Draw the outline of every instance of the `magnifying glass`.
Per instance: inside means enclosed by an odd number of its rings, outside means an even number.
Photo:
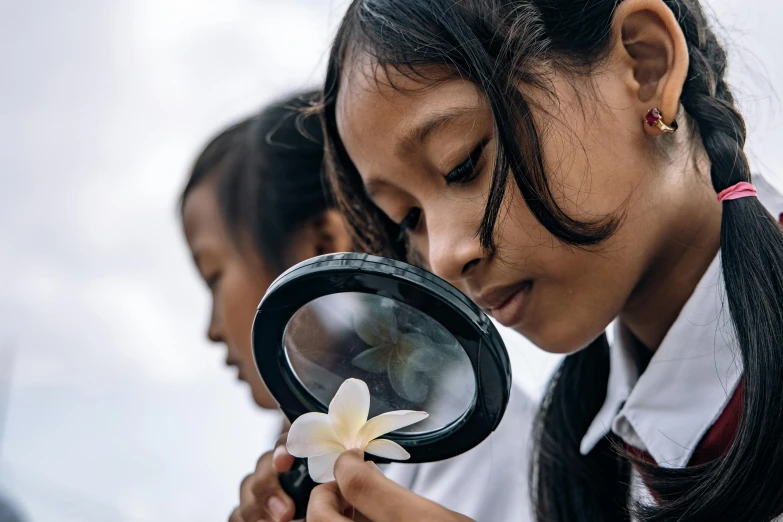
[[[498,426],[508,403],[512,381],[509,358],[500,335],[488,317],[460,291],[433,274],[403,262],[365,254],[343,253],[318,256],[292,267],[273,282],[259,306],[252,330],[254,357],[261,376],[290,422],[307,412],[327,412],[329,403],[345,379],[357,378],[366,382],[371,394],[370,417],[392,410],[423,410],[430,414],[426,420],[383,436],[403,446],[410,455],[409,463],[438,461],[464,453],[479,444]],[[314,486],[303,459],[297,459],[292,470],[281,476],[281,485],[296,503],[296,518],[304,517],[310,492]],[[389,462],[379,457],[366,455],[377,463]]]

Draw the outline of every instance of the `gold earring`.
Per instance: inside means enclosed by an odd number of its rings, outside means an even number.
[[[653,108],[644,116],[644,122],[651,127],[655,127],[664,133],[673,133],[678,129],[678,125],[676,121],[672,122],[671,126],[664,124],[662,114],[658,108]]]

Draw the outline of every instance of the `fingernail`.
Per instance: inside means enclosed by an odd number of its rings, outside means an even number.
[[[281,499],[276,496],[271,496],[267,502],[267,507],[269,511],[275,518],[277,520],[281,519],[287,510],[287,506]]]
[[[273,460],[277,460],[279,458],[284,457],[288,455],[288,452],[285,446],[277,446],[274,451],[273,454]]]

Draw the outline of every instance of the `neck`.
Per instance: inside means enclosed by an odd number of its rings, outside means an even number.
[[[720,248],[721,208],[709,183],[709,166],[703,167],[696,170],[706,174],[706,181],[704,176],[680,170],[675,179],[687,179],[686,186],[673,190],[671,196],[677,204],[672,207],[678,209],[669,216],[657,247],[640,279],[620,315],[619,319],[644,346],[653,351],[657,349],[717,254]]]

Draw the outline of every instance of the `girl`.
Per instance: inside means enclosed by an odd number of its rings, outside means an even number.
[[[302,97],[293,97],[223,131],[208,144],[195,162],[180,201],[184,232],[197,269],[211,291],[212,313],[207,334],[211,341],[224,344],[227,349],[226,365],[237,367],[239,379],[248,383],[255,403],[264,409],[277,409],[277,405],[256,370],[249,335],[257,306],[271,282],[287,267],[317,254],[348,249],[349,242],[343,220],[337,212],[329,208],[320,179],[323,150],[320,127],[312,118],[304,121],[304,132],[313,134],[316,138],[307,139],[295,125],[294,110],[288,106],[303,106]],[[282,472],[291,467],[292,457],[279,454],[273,465],[273,454],[269,451],[258,460],[255,473],[242,482],[241,501],[254,503],[247,514],[273,521],[289,521],[293,515],[293,502],[280,488],[274,465]],[[232,521],[243,520],[238,509],[232,516]]]
[[[321,183],[323,140],[318,118],[296,118],[313,97],[312,93],[287,99],[226,130],[213,139],[197,159],[182,196],[181,209],[185,234],[200,274],[211,290],[213,305],[208,337],[227,346],[227,363],[239,368],[239,378],[249,383],[256,403],[263,408],[277,408],[255,369],[249,335],[257,306],[272,280],[289,266],[316,255],[351,250],[351,243],[343,219],[326,196]],[[443,462],[420,465],[391,464],[383,471],[397,483],[459,512],[484,520],[530,521],[531,517],[527,496],[506,497],[501,485],[524,488],[524,478],[516,470],[527,465],[527,454],[521,453],[511,459],[503,453],[530,425],[535,410],[533,401],[519,388],[513,388],[508,413],[494,434],[471,452]],[[259,458],[255,472],[242,482],[239,507],[232,515],[230,522],[289,521],[293,514],[293,503],[280,487],[276,473],[289,469],[292,459],[283,446]],[[484,484],[479,488],[460,479],[461,475],[469,472]]]
[[[760,177],[752,178],[744,152],[745,126],[725,79],[726,57],[696,0],[355,0],[348,9],[332,49],[324,97],[329,177],[358,243],[371,252],[407,257],[456,285],[498,321],[519,331],[547,351],[569,354],[552,381],[535,425],[530,485],[538,520],[765,521],[783,513],[783,380],[783,233],[777,221],[783,202]],[[314,490],[308,522],[347,520],[342,510],[353,505],[375,522],[428,520],[453,521],[465,518],[396,487],[351,451],[337,460],[336,481]],[[603,331],[616,319],[616,334],[611,348]],[[527,440],[521,436],[508,454],[526,451]],[[529,491],[509,490],[507,495],[528,495]]]

